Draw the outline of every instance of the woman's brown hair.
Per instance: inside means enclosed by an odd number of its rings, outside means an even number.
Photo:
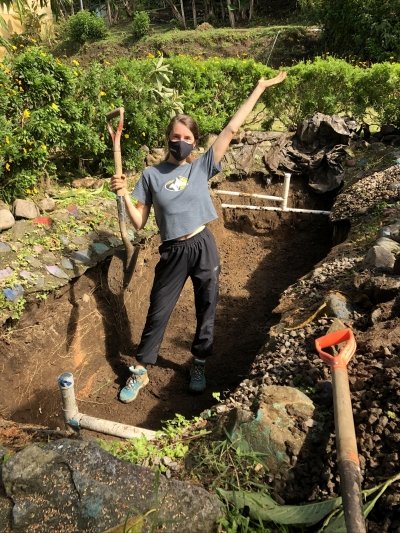
[[[188,115],[182,114],[178,114],[172,118],[166,129],[166,135],[168,140],[172,130],[177,123],[181,123],[189,129],[193,135],[197,145],[199,138],[199,128],[197,122],[193,118]]]

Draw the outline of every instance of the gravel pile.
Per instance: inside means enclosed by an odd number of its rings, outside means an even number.
[[[345,219],[350,219],[364,214],[369,210],[374,208],[380,201],[394,202],[400,199],[400,165],[395,165],[382,172],[377,172],[359,180],[354,184],[347,188],[338,196],[330,216],[332,221],[337,221]]]
[[[339,479],[337,470],[332,397],[331,374],[329,367],[320,360],[315,348],[315,339],[326,334],[333,318],[324,315],[324,310],[309,321],[303,319],[303,326],[292,329],[298,309],[310,315],[323,303],[328,293],[333,290],[351,293],[355,288],[355,279],[362,271],[364,276],[375,275],[362,270],[363,251],[346,242],[346,253],[339,246],[309,275],[292,286],[282,295],[281,302],[286,302],[285,312],[280,324],[272,328],[268,342],[253,364],[249,378],[242,383],[226,402],[228,408],[235,407],[255,411],[261,387],[265,385],[283,385],[297,387],[309,396],[315,404],[314,425],[310,428],[306,442],[288,479],[280,486],[274,483],[280,495],[287,503],[331,497],[340,494]],[[399,306],[396,297],[393,301],[373,302],[372,308],[354,306],[352,317],[348,324],[353,330],[357,343],[357,350],[348,367],[354,417],[364,488],[372,488],[400,471],[400,331]],[[374,206],[379,200],[392,201],[400,199],[400,165],[363,179],[338,197],[333,213],[333,219],[358,217]],[[400,488],[397,482],[391,486],[380,499],[370,516],[369,531],[400,532]],[[380,322],[370,319],[375,309],[385,308]]]

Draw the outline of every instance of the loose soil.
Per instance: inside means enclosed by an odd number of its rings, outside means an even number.
[[[191,360],[190,347],[195,329],[195,320],[192,288],[189,280],[171,317],[160,353],[158,363],[149,370],[150,382],[133,403],[126,405],[118,401],[118,391],[125,382],[145,320],[154,269],[158,259],[158,236],[153,237],[138,250],[134,274],[125,290],[118,292],[122,264],[117,257],[90,270],[40,304],[32,305],[13,329],[3,330],[0,351],[0,415],[18,422],[44,425],[50,428],[64,427],[57,377],[63,372],[72,370],[80,413],[151,429],[159,429],[164,421],[179,413],[187,417],[195,416],[215,404],[214,392],[226,397],[247,376],[253,360],[265,342],[269,327],[280,318],[273,311],[283,290],[312,269],[327,253],[330,247],[330,230],[328,217],[320,215],[303,215],[265,211],[221,209],[221,197],[215,196],[214,200],[220,215],[219,220],[211,224],[220,251],[222,268],[220,294],[216,321],[215,354],[207,364],[208,387],[204,394],[195,397],[188,392],[188,379]],[[311,195],[299,184],[294,184],[290,205],[324,209],[322,199]],[[265,192],[264,182],[253,178],[220,184],[220,188],[250,192]],[[281,194],[281,184],[268,188],[268,194]],[[241,203],[250,203],[246,197]]]

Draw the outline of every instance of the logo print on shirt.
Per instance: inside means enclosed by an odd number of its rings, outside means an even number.
[[[178,176],[178,177],[168,181],[165,185],[165,189],[169,191],[177,192],[185,189],[187,185],[188,181],[188,178],[182,176]]]

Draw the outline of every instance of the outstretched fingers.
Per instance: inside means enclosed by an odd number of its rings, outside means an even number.
[[[287,72],[285,71],[280,71],[276,77],[268,79],[262,78],[259,80],[259,84],[263,87],[266,88],[280,83],[284,81],[287,76]]]

